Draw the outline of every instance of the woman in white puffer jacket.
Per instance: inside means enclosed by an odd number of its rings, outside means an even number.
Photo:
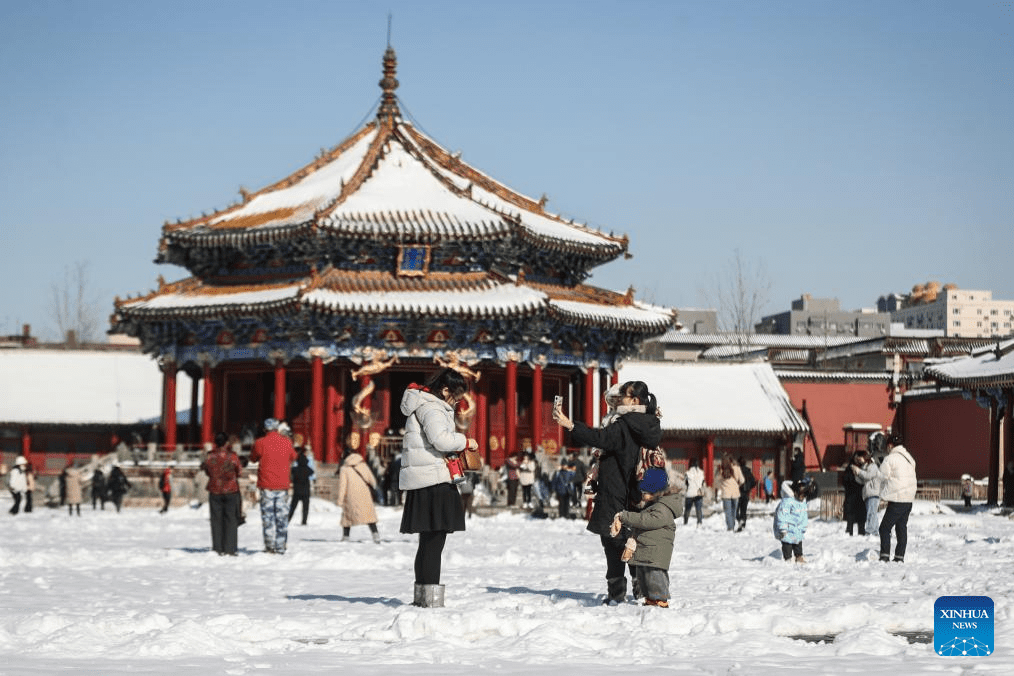
[[[453,408],[465,395],[467,386],[463,375],[451,369],[443,369],[424,386],[412,384],[404,393],[400,409],[407,416],[398,486],[406,493],[400,532],[419,534],[419,544],[415,559],[415,589],[413,605],[427,607],[443,607],[444,586],[439,584],[442,553],[448,532],[465,531],[465,516],[460,495],[447,466],[447,457],[469,448],[477,449],[477,442],[456,431]]]

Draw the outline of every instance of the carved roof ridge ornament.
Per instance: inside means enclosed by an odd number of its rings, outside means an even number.
[[[378,83],[382,90],[382,99],[378,111],[378,122],[393,127],[395,123],[401,116],[397,103],[395,91],[400,84],[396,78],[397,60],[395,51],[389,44],[383,56],[383,77]]]

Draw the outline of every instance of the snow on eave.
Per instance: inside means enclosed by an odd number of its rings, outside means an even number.
[[[491,284],[481,288],[474,288],[436,292],[428,290],[420,291],[376,291],[340,292],[322,288],[307,292],[301,299],[302,304],[313,309],[344,314],[403,315],[426,316],[513,317],[535,314],[545,308],[546,295],[527,287],[508,284]]]
[[[609,305],[563,300],[551,300],[550,305],[556,314],[565,320],[579,324],[605,325],[613,328],[624,329],[637,328],[662,331],[673,322],[673,313],[669,310],[637,302],[630,305]]]
[[[807,431],[809,427],[792,405],[790,398],[767,363],[725,364],[646,362],[632,361],[623,363],[619,375],[619,381],[643,380],[654,395],[663,413],[661,424],[663,431],[682,434],[705,431],[733,434],[793,435]]]
[[[981,348],[973,352],[971,356],[925,361],[924,376],[954,386],[975,387],[1008,386],[1014,384],[1014,338],[996,343],[995,348]]]

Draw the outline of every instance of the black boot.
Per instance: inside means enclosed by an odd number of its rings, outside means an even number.
[[[616,578],[607,578],[607,597],[603,603],[610,605],[624,603],[626,599],[627,582],[626,577],[618,577]]]

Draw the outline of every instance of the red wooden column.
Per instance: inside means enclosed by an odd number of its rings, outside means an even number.
[[[1003,391],[1007,404],[1005,407],[1005,418],[1003,426],[1004,432],[1003,448],[1002,451],[1006,462],[1010,462],[1014,457],[1014,410],[1014,388],[1006,388]]]
[[[989,462],[987,492],[987,506],[995,506],[999,504],[1000,456],[1003,415],[999,409],[999,402],[992,398],[990,408],[990,420],[991,424]]]
[[[311,398],[310,443],[315,455],[322,455],[321,451],[323,447],[324,429],[324,377],[323,360],[320,356],[313,356],[311,362]]]
[[[708,437],[706,441],[705,475],[705,479],[708,486],[714,486],[714,459],[715,461],[714,454],[715,449],[714,444],[714,437]]]
[[[213,444],[213,426],[214,404],[215,389],[212,376],[212,371],[210,363],[205,363],[203,367],[203,390],[202,413],[201,444],[206,448],[210,448]]]
[[[339,374],[335,368],[330,368],[327,374],[326,381],[325,408],[326,412],[324,449],[314,449],[315,456],[325,463],[335,463],[339,460],[337,456],[338,432],[338,414],[341,404],[340,396],[335,381]]]
[[[541,364],[535,364],[534,368],[532,384],[532,429],[533,447],[537,448],[542,443],[543,437],[542,425],[543,421],[543,369]]]
[[[595,395],[594,382],[595,366],[590,366],[585,370],[584,385],[584,423],[590,427],[594,427],[594,419]]]
[[[32,442],[30,434],[26,426],[22,431],[22,454],[30,464],[32,456],[31,448]]]
[[[177,373],[175,361],[166,360],[163,366],[164,393],[163,429],[165,433],[164,442],[165,449],[170,451],[175,450],[177,433],[176,391],[177,381]]]
[[[280,421],[285,419],[285,410],[286,376],[284,365],[281,359],[275,360],[274,373],[274,400],[273,417]]]
[[[505,457],[519,450],[517,442],[517,362],[512,359],[507,361],[506,366],[506,439]]]
[[[191,392],[190,415],[188,425],[188,441],[192,445],[198,437],[198,427],[199,423],[198,419],[199,399],[199,379],[195,377],[191,377]]]
[[[359,451],[363,458],[366,458],[368,442],[371,427],[360,427],[360,438]],[[371,397],[366,397],[358,404],[362,410],[371,414]],[[360,387],[360,392],[363,392],[371,382],[370,375],[363,375],[359,377]]]
[[[475,433],[478,444],[478,449],[488,464],[492,465],[494,459],[490,457],[488,423],[488,377],[485,379],[480,379],[476,384],[475,391],[477,408],[475,422],[476,429]]]

